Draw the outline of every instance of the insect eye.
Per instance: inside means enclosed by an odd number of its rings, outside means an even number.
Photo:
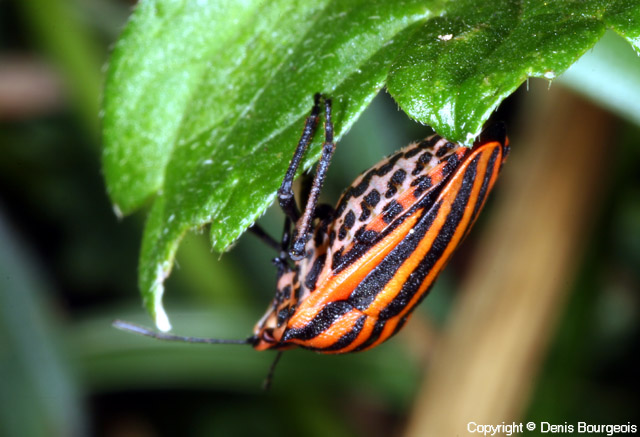
[[[275,342],[275,340],[273,336],[273,330],[270,328],[266,329],[264,329],[262,333],[262,340],[266,342],[271,343]]]

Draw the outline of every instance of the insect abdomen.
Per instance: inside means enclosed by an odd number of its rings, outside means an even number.
[[[281,341],[327,353],[341,353],[371,348],[388,339],[402,327],[417,304],[425,297],[434,281],[472,225],[494,183],[508,150],[506,139],[479,143],[471,149],[456,148],[457,165],[444,176],[439,187],[426,195],[413,197],[414,203],[403,207],[403,213],[387,224],[387,232],[382,232],[377,240],[351,260],[340,270],[330,271],[304,301],[300,302]]]

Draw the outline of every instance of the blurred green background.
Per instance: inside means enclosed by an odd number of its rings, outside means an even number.
[[[150,325],[136,289],[137,260],[145,211],[118,221],[106,195],[100,168],[99,102],[102,74],[112,44],[130,12],[131,2],[102,0],[0,1],[0,436],[295,435],[400,435],[409,416],[427,354],[415,350],[412,331],[430,333],[445,322],[468,253],[475,248],[473,232],[408,328],[394,340],[370,352],[345,356],[323,356],[304,351],[287,352],[276,372],[273,390],[264,393],[260,385],[275,354],[257,352],[242,346],[211,346],[168,344],[119,332],[109,325],[115,317]],[[608,106],[621,113],[616,144],[609,144],[615,167],[604,182],[607,201],[597,213],[595,233],[588,236],[588,247],[567,308],[531,400],[527,417],[559,423],[588,419],[591,423],[624,423],[637,417],[639,395],[640,225],[640,129],[630,121],[635,115],[614,104]],[[177,258],[177,267],[167,284],[166,306],[177,334],[229,338],[246,338],[272,296],[275,280],[271,251],[248,234],[224,257],[210,251],[205,235],[191,235],[183,242]],[[329,174],[325,200],[332,204],[356,175],[395,149],[428,134],[429,130],[410,121],[383,91],[341,143]],[[516,125],[524,119],[520,102],[528,94],[525,87],[505,102],[496,117]],[[283,216],[273,207],[260,222],[276,236]],[[576,79],[569,84],[580,90],[588,87]],[[477,227],[491,218],[488,210]],[[511,139],[516,153],[517,136]]]

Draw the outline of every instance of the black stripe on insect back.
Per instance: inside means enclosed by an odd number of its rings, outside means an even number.
[[[407,279],[398,295],[380,312],[379,319],[384,320],[394,317],[404,309],[417,292],[426,277],[443,255],[457,229],[459,224],[462,219],[469,200],[476,176],[477,166],[480,157],[476,157],[470,164],[465,172],[462,184],[458,192],[443,226],[425,257]],[[437,210],[433,214],[430,210],[422,220],[433,220],[435,215],[437,215]]]
[[[387,205],[385,205],[382,211],[383,215],[381,216],[386,224],[390,224],[403,210],[402,205],[395,200],[391,200]]]
[[[352,329],[348,332],[340,337],[334,344],[328,347],[316,350],[327,351],[336,351],[344,348],[350,345],[357,337],[361,331],[367,318],[367,315],[362,315],[356,322]]]
[[[371,211],[372,211],[369,206],[365,201],[361,201],[360,204],[361,210],[361,214],[358,218],[359,221],[363,222],[367,220],[368,220],[371,215]]]
[[[473,224],[478,216],[487,196],[490,182],[493,175],[494,168],[496,164],[496,160],[500,149],[496,147],[492,153],[486,167],[480,190],[478,196],[474,199],[475,203],[472,215],[464,235],[462,238],[464,240],[470,232]]]
[[[369,206],[374,207],[376,206],[381,199],[381,196],[378,190],[374,189],[372,189],[364,198],[364,202],[366,202]]]
[[[353,247],[349,251],[345,252],[343,247],[333,253],[331,264],[331,268],[334,274],[338,274],[358,259],[368,250],[397,227],[409,216],[414,213],[419,205],[414,205],[410,210],[390,223],[383,232],[378,232],[371,230],[365,230],[367,226],[363,226],[356,231],[354,235]]]
[[[341,200],[336,209],[335,217],[340,217],[345,210],[351,198],[362,196],[370,186],[371,179],[375,176],[381,177],[385,175],[390,171],[391,171],[396,162],[403,157],[403,153],[396,153],[395,155],[391,156],[385,164],[378,168],[370,170],[364,175],[362,180],[358,184],[347,189],[343,195]]]
[[[427,175],[423,175],[415,179],[411,182],[411,186],[415,187],[413,194],[415,198],[419,198],[423,193],[431,187],[432,181],[431,177]]]
[[[410,257],[432,224],[440,204],[433,206],[436,212],[432,214],[429,210],[429,217],[425,217],[421,218],[413,229],[413,233],[408,235],[374,268],[354,290],[347,300],[357,309],[364,311],[368,308],[385,286],[392,279],[406,259]]]
[[[282,309],[277,313],[277,327],[281,327],[293,314],[295,312],[295,308],[290,306]]]
[[[469,166],[465,173],[462,186],[455,199],[450,212],[441,231],[436,238],[431,248],[419,265],[409,276],[396,298],[384,309],[380,313],[369,338],[353,351],[366,349],[378,340],[388,320],[397,315],[406,307],[419,288],[422,283],[437,261],[441,258],[444,251],[448,245],[464,213],[465,206],[468,202],[476,173],[478,158],[476,158]],[[420,221],[428,221],[432,222],[437,215],[438,210],[434,208],[423,215]],[[392,335],[398,332],[409,316],[408,312],[399,322]],[[428,293],[426,289],[422,298]],[[437,203],[439,208],[442,203]],[[418,223],[416,228],[422,224]]]
[[[406,323],[409,317],[409,313],[401,318],[394,329],[394,330],[390,337],[393,336],[399,332]]]
[[[340,241],[344,239],[349,231],[353,226],[355,224],[356,218],[355,214],[353,210],[349,210],[345,215],[343,223],[340,227],[338,234],[338,238]]]
[[[482,184],[479,195],[477,197],[476,202],[471,220],[472,223],[478,215],[486,197],[489,184],[492,177],[494,168],[499,152],[499,147],[496,147],[492,153],[486,168]]]
[[[447,159],[442,171],[445,177],[432,191],[428,193],[415,205],[406,213],[391,222],[382,233],[376,234],[375,238],[359,239],[359,232],[355,233],[355,243],[351,250],[345,253],[342,248],[333,254],[331,262],[331,267],[335,275],[350,265],[375,244],[391,232],[405,220],[403,219],[410,215],[419,207],[433,203],[446,184],[446,181],[455,173],[456,167],[460,164],[461,160],[456,154],[451,154]],[[413,181],[411,185],[423,184],[415,189],[423,195],[422,189],[426,190],[430,188],[432,183],[431,178],[425,175],[424,179],[418,178],[419,182]],[[387,206],[392,205],[394,201]]]
[[[375,324],[369,337],[361,344],[352,351],[354,352],[359,351],[365,349],[370,346],[376,341],[378,340],[386,324],[387,320],[378,319]]]
[[[394,220],[380,233],[373,231],[365,231],[363,226],[363,233],[359,229],[355,234],[354,246],[349,251],[345,253],[342,248],[333,254],[331,264],[331,268],[336,275],[357,260],[364,253],[379,241],[394,230],[403,223],[406,218],[414,214],[417,209],[429,208],[445,185],[444,180],[432,191],[428,193],[406,212]],[[371,234],[364,238],[367,233]]]
[[[307,289],[313,291],[315,288],[318,277],[324,266],[326,258],[326,253],[323,253],[315,259],[311,268],[305,279],[305,285]]]
[[[353,309],[352,305],[346,301],[342,300],[328,303],[312,320],[303,327],[298,329],[294,328],[288,330],[283,334],[282,343],[293,339],[308,340],[314,338],[326,330],[339,318]]]
[[[447,152],[455,147],[455,144],[451,143],[452,142],[447,142],[441,147],[440,147],[436,153],[436,157],[440,158],[444,156]]]
[[[425,139],[421,141],[412,148],[405,152],[404,157],[408,159],[413,157],[425,149],[433,147],[441,138],[439,135],[434,135],[429,138]]]

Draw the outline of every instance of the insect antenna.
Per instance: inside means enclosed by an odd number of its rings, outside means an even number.
[[[253,336],[243,340],[206,338],[194,337],[180,336],[158,332],[132,323],[120,320],[115,320],[112,324],[113,327],[121,330],[138,334],[161,340],[191,343],[216,344],[252,344],[256,341]]]
[[[276,366],[281,358],[283,354],[283,351],[278,351],[276,356],[270,367],[266,377],[263,383],[263,389],[265,390],[269,390],[271,386]]]

